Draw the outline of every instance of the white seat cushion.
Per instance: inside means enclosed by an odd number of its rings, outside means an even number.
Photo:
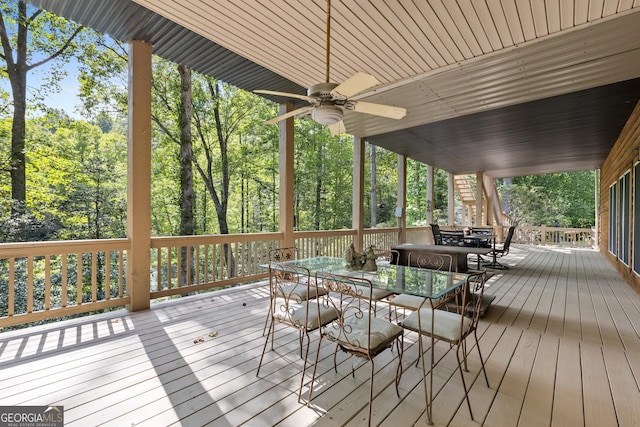
[[[468,317],[459,314],[436,309],[434,312],[434,321],[433,334],[435,338],[440,338],[448,341],[455,342],[460,341],[463,335],[467,333],[469,329],[471,321]],[[424,308],[417,311],[413,312],[402,321],[401,324],[405,328],[431,336],[432,309],[428,308]],[[421,330],[419,330],[418,319],[418,315],[420,315]]]
[[[396,306],[413,310],[416,310],[421,307],[424,302],[427,307],[429,307],[429,303],[425,303],[425,298],[407,294],[401,294],[394,297],[390,302],[390,304]]]
[[[369,342],[369,348],[367,349],[367,344],[368,322],[366,318],[348,317],[345,321],[345,327],[340,336],[338,330],[331,327],[325,329],[325,333],[335,339],[341,341],[369,350],[374,349],[398,336],[402,335],[403,331],[401,327],[386,320],[374,317],[371,317],[371,336]]]
[[[277,297],[285,298],[294,300],[299,302],[308,300],[313,299],[326,294],[326,291],[322,288],[310,285],[308,288],[306,284],[289,284],[291,285],[280,286],[276,288]]]
[[[372,292],[371,299],[377,301],[387,297],[393,294],[393,292],[382,289],[376,288],[372,288]],[[360,286],[356,285],[355,287],[359,295],[362,295],[363,298],[369,298],[369,288],[365,286]]]
[[[275,316],[276,318],[282,321],[290,322],[297,326],[304,326],[306,321],[306,326],[307,330],[316,330],[319,326],[319,322],[323,325],[327,324],[337,318],[338,314],[335,308],[330,307],[319,306],[320,317],[318,320],[317,302],[313,301],[306,301],[301,304],[293,304],[289,306],[290,313],[285,313],[281,311],[276,311]],[[306,320],[307,310],[309,310],[309,318]]]

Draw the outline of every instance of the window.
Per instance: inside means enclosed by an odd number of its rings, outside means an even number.
[[[609,192],[609,250],[612,254],[617,255],[617,199],[616,195],[617,189],[617,182],[610,187]]]
[[[634,203],[633,216],[633,233],[634,237],[633,242],[633,269],[635,272],[640,274],[640,162],[634,166],[634,183],[633,190],[634,194],[633,199]]]
[[[619,220],[619,250],[618,252],[620,260],[627,265],[629,265],[630,235],[630,216],[631,212],[630,199],[630,192],[631,174],[629,170],[619,181],[619,212],[618,216]]]

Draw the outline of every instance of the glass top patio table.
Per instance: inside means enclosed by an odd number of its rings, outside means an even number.
[[[396,293],[402,293],[434,299],[438,299],[464,283],[467,274],[391,264],[377,264],[377,271],[368,271],[349,269],[343,258],[321,256],[313,258],[299,259],[276,263],[281,268],[286,269],[286,265],[305,268],[313,275],[317,274],[321,277],[323,272],[332,274],[369,279],[374,287],[387,290]]]

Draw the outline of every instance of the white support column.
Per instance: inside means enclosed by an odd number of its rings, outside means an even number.
[[[353,243],[355,248],[359,252],[363,250],[364,214],[364,171],[365,163],[364,159],[365,153],[364,149],[365,145],[364,140],[354,136],[353,176],[352,223],[352,228],[356,230],[356,236]]]
[[[426,193],[426,224],[432,224],[434,221],[434,167],[431,165],[427,165],[427,170]]]
[[[454,178],[453,174],[449,173],[448,176],[448,225],[455,225],[455,195]]]
[[[295,245],[295,241],[293,232],[295,219],[294,212],[294,117],[279,121],[279,226],[279,231],[284,234],[280,247],[291,247]],[[292,111],[293,107],[292,103],[282,103],[280,107],[279,115]]]
[[[399,243],[406,243],[406,209],[407,175],[407,155],[398,155],[397,166],[398,182],[397,205],[395,214],[397,219],[397,223],[400,230],[398,238]]]
[[[593,246],[598,250],[600,246],[600,238],[601,234],[600,229],[600,217],[599,213],[600,207],[600,187],[601,183],[600,179],[601,169],[596,169],[594,175],[594,204],[595,216],[594,237]],[[635,206],[639,206],[640,202],[639,200],[634,200]],[[640,254],[633,253],[632,256],[640,256]],[[634,233],[640,233],[640,230],[634,230]],[[640,238],[640,237],[633,237],[636,238]]]
[[[151,188],[151,118],[152,46],[140,41],[129,41],[128,78],[128,156],[127,179],[127,235],[131,242],[131,247],[127,254],[127,266],[126,270],[127,288],[130,299],[128,310],[137,311],[149,309],[150,305]]]
[[[495,192],[495,188],[491,182],[492,188],[487,191],[487,194],[491,194],[491,200],[486,200],[486,225],[490,225],[493,226],[495,222],[494,219],[495,218],[494,201],[496,196]],[[483,180],[486,181],[488,177],[486,175]],[[487,189],[487,183],[485,182],[485,189]]]
[[[480,226],[484,225],[483,218],[483,208],[484,204],[483,199],[484,190],[483,192],[484,185],[483,176],[483,172],[476,172],[476,197],[475,195],[476,202],[476,206],[475,225]]]

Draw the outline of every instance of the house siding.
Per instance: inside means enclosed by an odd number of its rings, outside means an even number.
[[[629,239],[631,243],[629,248],[630,258],[629,266],[622,262],[620,258],[609,251],[610,197],[610,187],[615,183],[626,173],[631,171],[630,205],[631,209],[630,217],[633,224],[633,210],[636,202],[633,198],[633,187],[635,179],[633,171],[639,157],[640,137],[640,103],[638,103],[633,111],[605,161],[601,169],[600,179],[599,234],[600,238],[599,249],[612,264],[639,293],[640,291],[640,276],[632,270],[634,257],[640,257],[640,254],[633,253],[633,240],[640,237],[640,229],[637,236],[632,224],[629,229],[631,234]]]

